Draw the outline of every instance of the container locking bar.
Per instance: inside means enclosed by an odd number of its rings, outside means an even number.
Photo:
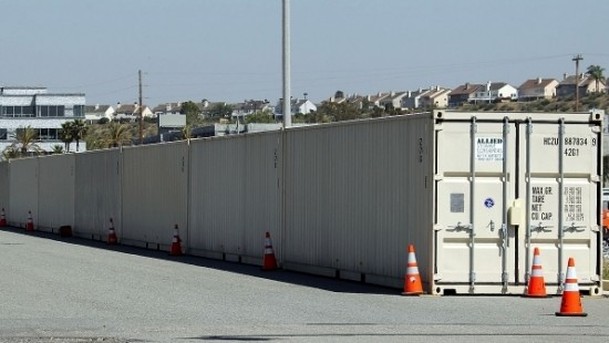
[[[587,226],[576,226],[575,223],[571,223],[571,225],[562,229],[565,232],[583,232]]]
[[[538,222],[540,223],[536,226],[533,226],[530,231],[535,232],[549,232],[553,231],[548,228],[551,228],[555,226],[550,225],[546,225],[544,226],[542,222]]]
[[[449,225],[447,231],[456,232],[465,231],[469,232],[471,231],[473,227],[472,224],[462,224],[461,222],[457,222],[457,224],[455,225]]]

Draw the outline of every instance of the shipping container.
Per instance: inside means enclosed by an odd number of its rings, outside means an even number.
[[[548,293],[559,293],[565,279],[567,259],[574,256],[581,289],[596,295],[600,293],[600,198],[602,167],[602,112],[584,113],[483,113],[445,111],[414,115],[339,123],[287,130],[284,159],[285,217],[282,264],[290,269],[397,287],[403,286],[408,244],[414,244],[419,270],[427,292],[434,294],[520,294],[524,292],[531,269],[533,248],[540,247]]]
[[[557,293],[562,290],[568,257],[575,257],[579,286],[594,295],[600,294],[600,278],[602,266],[600,255],[601,240],[602,112],[582,113],[474,113],[435,111],[433,115],[434,127],[434,185],[433,270],[427,270],[425,277],[433,293],[455,292],[460,293],[522,293],[530,274],[533,248],[540,247],[542,267],[549,293]]]

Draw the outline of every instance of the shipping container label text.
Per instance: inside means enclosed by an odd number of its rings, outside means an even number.
[[[564,206],[563,211],[565,214],[565,220],[569,222],[579,222],[584,221],[585,217],[583,209],[583,189],[580,185],[580,187],[564,187],[563,196],[564,202]]]
[[[531,220],[536,221],[548,221],[552,220],[553,214],[551,209],[546,208],[545,204],[549,199],[547,198],[553,197],[553,191],[552,187],[547,187],[536,186],[532,187],[531,208]]]
[[[580,151],[579,147],[583,147],[589,145],[593,147],[596,146],[596,138],[580,137],[564,137],[563,142],[564,149],[563,154],[569,157],[575,157],[580,155]],[[559,146],[559,137],[543,137],[543,145],[550,146]]]
[[[503,138],[499,137],[478,137],[476,143],[476,159],[479,161],[503,161]]]

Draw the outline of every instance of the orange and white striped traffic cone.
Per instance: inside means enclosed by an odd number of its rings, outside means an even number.
[[[178,225],[176,224],[174,228],[173,240],[170,249],[170,255],[174,256],[178,256],[182,255],[181,238],[180,240]]]
[[[418,295],[423,293],[422,284],[417,265],[414,246],[411,243],[408,247],[408,257],[407,268],[404,285],[404,290],[402,295]]]
[[[583,310],[579,290],[575,267],[574,257],[570,257],[568,261],[567,275],[562,296],[560,311],[555,313],[558,316],[579,316],[583,317],[588,315]]]
[[[6,227],[7,225],[7,223],[5,213],[5,209],[3,208],[1,209],[0,218],[0,227]]]
[[[526,297],[547,297],[545,282],[542,270],[540,255],[540,251],[538,247],[535,247],[534,252],[533,263],[531,273],[528,284],[526,292],[524,295]]]
[[[270,234],[269,232],[266,232],[265,237],[265,244],[263,262],[262,270],[268,271],[275,270],[278,268],[277,261],[274,252],[271,239]]]
[[[112,217],[111,219],[110,217],[110,226],[108,231],[107,244],[112,245],[117,244],[118,242],[117,236],[115,230]]]
[[[34,231],[34,226],[31,211],[28,211],[28,216],[26,226],[26,231]]]

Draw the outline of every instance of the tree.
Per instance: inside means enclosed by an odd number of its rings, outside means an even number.
[[[599,83],[605,79],[604,75],[603,74],[604,70],[605,69],[598,65],[590,65],[587,69],[587,74],[595,81],[596,91],[597,92],[599,92]]]
[[[253,123],[274,123],[275,121],[273,114],[268,110],[264,110],[266,111],[256,111],[255,113],[245,116],[245,122],[246,124]]]
[[[76,119],[72,122],[71,129],[72,135],[74,139],[76,142],[76,150],[78,153],[79,149],[79,142],[84,139],[87,133],[87,128],[85,124],[82,119]]]
[[[231,117],[233,110],[233,106],[222,103],[218,103],[212,106],[212,107],[208,112],[211,117],[218,118],[227,118]]]
[[[108,147],[119,147],[125,144],[130,142],[132,138],[132,134],[130,130],[129,125],[125,124],[121,124],[116,122],[113,122],[109,124],[105,137],[105,142]]]
[[[192,126],[187,124],[183,127],[182,128],[180,132],[182,137],[182,139],[186,140],[192,138]]]
[[[64,144],[64,150],[67,152],[71,151],[70,150],[70,145],[73,140],[74,142],[73,130],[72,126],[74,122],[65,122],[61,124],[61,129],[59,133],[59,137],[60,139]]]
[[[340,103],[327,102],[320,105],[317,109],[316,116],[326,117],[333,119],[332,121],[340,121],[356,119],[360,117],[361,113],[353,104],[344,102]]]
[[[200,110],[198,106],[193,102],[191,101],[187,101],[181,105],[181,114],[187,115],[186,116],[186,124],[188,125],[195,126],[201,123],[202,121]]]
[[[28,126],[24,128],[18,128],[16,131],[16,141],[12,144],[13,148],[18,152],[20,156],[37,155],[43,151],[40,147],[36,142],[38,139],[38,135],[37,130],[32,128],[31,126]]]

